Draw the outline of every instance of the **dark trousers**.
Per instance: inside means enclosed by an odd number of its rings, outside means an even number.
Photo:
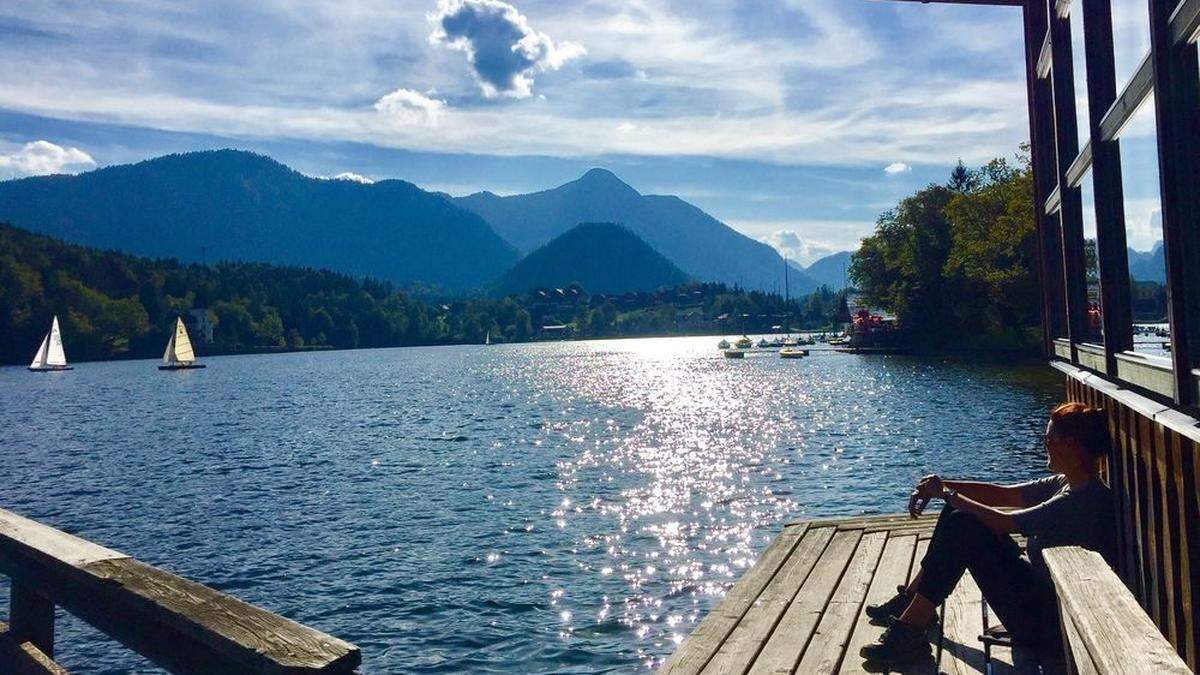
[[[985,600],[1015,640],[1045,656],[1056,655],[1062,650],[1056,593],[1051,582],[1042,576],[1021,555],[1019,547],[1011,537],[995,533],[972,515],[955,509],[947,504],[939,516],[927,553],[922,562],[922,575],[916,591],[938,606],[948,597],[966,570],[970,571]]]

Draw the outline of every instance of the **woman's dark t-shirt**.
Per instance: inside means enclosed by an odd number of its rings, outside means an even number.
[[[1042,553],[1045,548],[1063,545],[1075,545],[1100,553],[1111,567],[1116,561],[1115,528],[1116,523],[1111,490],[1098,481],[1089,481],[1072,489],[1063,475],[1059,474],[1018,485],[1024,502],[1033,506],[1013,512],[1018,531],[1027,537],[1027,550],[1030,561],[1041,574],[1049,576]]]

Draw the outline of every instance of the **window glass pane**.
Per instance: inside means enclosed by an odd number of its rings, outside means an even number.
[[[1075,0],[1072,6],[1070,16],[1070,25],[1072,48],[1072,65],[1076,104],[1076,114],[1078,133],[1078,146],[1081,150],[1089,140],[1089,110],[1087,93],[1083,15],[1082,0]]]
[[[1144,57],[1149,53],[1150,43],[1149,3],[1145,0],[1111,0],[1116,81],[1118,92],[1124,89]]]
[[[1080,184],[1083,212],[1082,216],[1085,262],[1085,278],[1087,303],[1085,320],[1086,342],[1103,343],[1102,310],[1100,287],[1101,280],[1097,252],[1097,240],[1092,173],[1089,169]]]
[[[1154,100],[1152,95],[1139,109],[1122,132],[1119,141],[1130,276],[1132,280],[1131,293],[1135,350],[1165,356],[1170,354],[1163,344],[1169,341],[1166,319],[1165,261],[1162,244],[1163,234]]]

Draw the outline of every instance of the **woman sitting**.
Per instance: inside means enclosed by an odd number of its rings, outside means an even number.
[[[1099,465],[1110,446],[1104,411],[1078,403],[1064,403],[1053,410],[1044,438],[1051,476],[1012,486],[944,480],[933,474],[921,479],[910,496],[909,511],[915,518],[933,497],[945,502],[918,574],[889,601],[865,608],[871,619],[891,624],[876,643],[862,647],[860,654],[868,663],[885,667],[930,658],[930,646],[925,632],[935,618],[935,609],[948,597],[967,569],[1014,641],[1052,659],[1062,653],[1056,594],[1042,555],[1043,548],[1075,544],[1101,553],[1110,564],[1115,560],[1115,517],[1110,490],[1099,480]],[[1010,534],[1017,531],[1027,537],[1027,560]]]

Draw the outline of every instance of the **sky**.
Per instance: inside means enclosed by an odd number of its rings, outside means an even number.
[[[831,251],[852,249],[896,200],[931,182],[943,181],[960,158],[970,166],[1015,154],[1028,135],[1020,11],[1012,8],[931,5],[867,0],[344,0],[339,2],[112,0],[100,3],[59,0],[6,0],[0,17],[0,178],[84,170],[188,150],[232,147],[264,152],[308,175],[403,179],[457,196],[485,189],[504,195],[546,189],[576,178],[592,166],[607,167],[644,194],[677,194],[741,231],[805,263]]]

